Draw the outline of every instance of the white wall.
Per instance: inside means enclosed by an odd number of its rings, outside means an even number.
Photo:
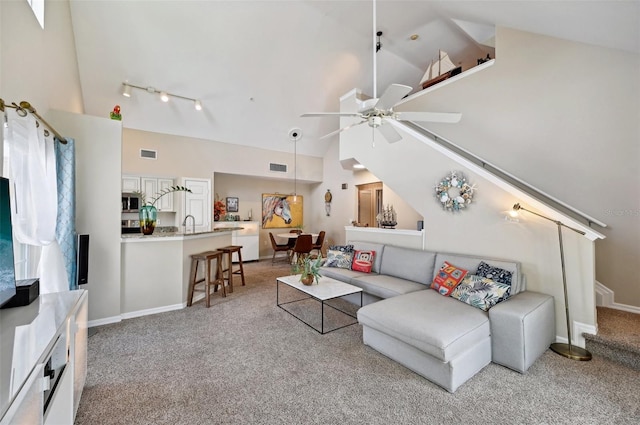
[[[89,291],[89,320],[94,322],[106,319],[118,321],[121,313],[121,264],[120,260],[121,164],[122,127],[119,121],[60,111],[50,110],[46,118],[63,136],[75,138],[76,156],[76,231],[80,234],[89,234],[89,269],[88,284],[81,286]]]
[[[596,243],[597,280],[615,291],[615,302],[640,307],[640,287],[628,276],[635,276],[637,259],[640,255],[640,106],[640,56],[632,54],[503,28],[497,30],[496,62],[493,67],[404,103],[398,110],[460,111],[464,116],[458,125],[430,124],[426,127],[544,191],[607,224],[607,229],[596,229],[607,237]]]
[[[77,63],[68,1],[61,1],[45,0],[45,30],[40,27],[27,1],[0,1],[0,95],[7,103],[27,101],[43,116],[51,108],[76,112],[83,111]]]

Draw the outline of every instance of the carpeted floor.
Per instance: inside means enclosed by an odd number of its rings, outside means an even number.
[[[234,293],[225,298],[215,295],[210,309],[201,301],[186,309],[133,319],[102,327],[89,339],[88,374],[75,424],[79,424],[406,424],[640,424],[640,372],[597,356],[590,362],[573,361],[547,351],[524,375],[491,363],[452,395],[363,344],[360,325],[350,326],[325,335],[319,334],[276,306],[276,277],[290,273],[287,265],[273,266],[269,261],[246,264],[247,286],[235,288]],[[281,292],[282,296],[296,297],[294,293]]]

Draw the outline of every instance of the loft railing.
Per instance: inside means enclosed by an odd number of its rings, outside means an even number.
[[[437,144],[446,149],[464,158],[504,181],[562,213],[589,227],[596,225],[603,228],[608,226],[606,224],[570,206],[556,198],[525,182],[465,149],[438,135],[412,122],[405,121],[397,126],[404,126],[430,139]]]

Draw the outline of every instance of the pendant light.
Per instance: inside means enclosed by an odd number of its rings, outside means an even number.
[[[289,137],[294,143],[294,190],[292,202],[294,204],[298,203],[297,190],[297,142],[302,136],[302,131],[298,128],[294,128],[289,131]]]

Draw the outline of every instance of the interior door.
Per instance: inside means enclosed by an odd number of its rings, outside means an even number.
[[[382,182],[372,183],[357,186],[358,190],[358,222],[359,226],[377,227],[377,222],[376,217],[382,210]]]
[[[200,179],[184,178],[184,186],[190,189],[192,193],[184,192],[184,198],[185,202],[184,209],[185,215],[192,215],[195,220],[195,231],[211,231],[211,193],[210,189],[211,185],[211,180],[207,179]],[[188,226],[192,223],[190,219],[187,224]]]

